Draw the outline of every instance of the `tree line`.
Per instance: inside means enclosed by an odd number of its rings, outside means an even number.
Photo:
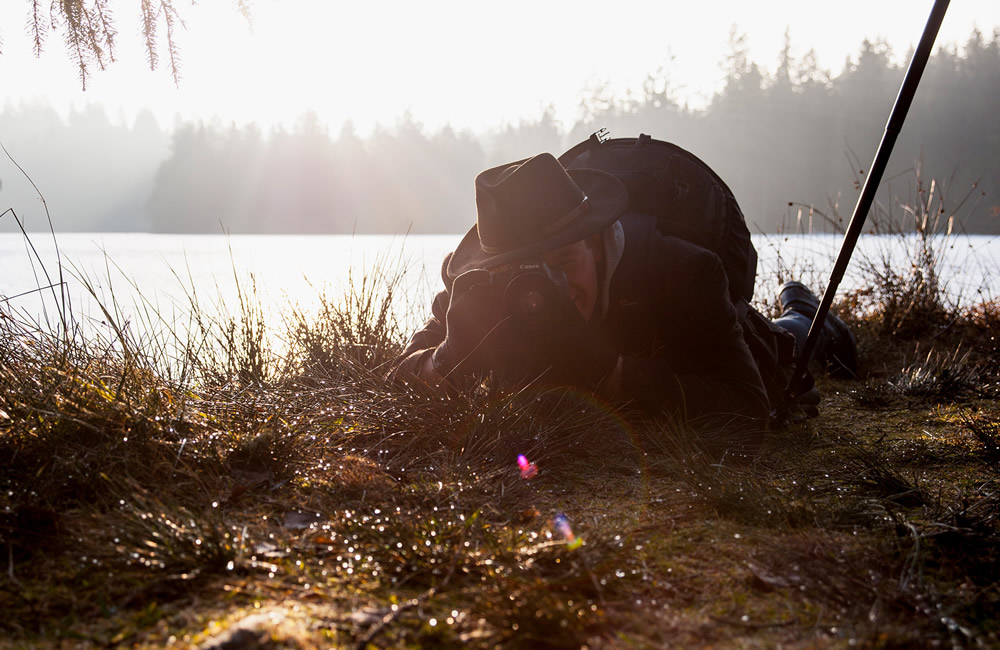
[[[725,61],[726,84],[705,108],[693,109],[683,104],[663,72],[651,73],[640,91],[621,98],[601,88],[591,88],[582,99],[578,119],[571,126],[558,123],[551,108],[536,117],[479,134],[445,127],[431,132],[408,115],[361,136],[350,122],[333,131],[313,113],[305,113],[294,126],[265,132],[255,125],[240,127],[201,123],[181,123],[169,135],[144,122],[141,128],[100,125],[102,145],[74,153],[102,164],[83,164],[90,174],[115,161],[111,185],[126,177],[138,183],[113,214],[75,228],[172,232],[345,233],[455,233],[465,231],[475,218],[473,179],[483,169],[545,151],[560,152],[602,127],[618,138],[644,133],[685,146],[712,166],[730,184],[754,231],[832,230],[849,218],[905,70],[884,42],[866,40],[837,75],[818,67],[813,52],[794,59],[789,36],[772,73],[749,59],[744,37],[734,30]],[[878,200],[887,210],[927,196],[931,178],[947,212],[954,211],[967,231],[1000,234],[1000,29],[988,36],[973,31],[965,44],[940,47],[931,59],[893,155]],[[12,121],[10,106],[0,116],[0,135]],[[155,155],[161,155],[142,180],[136,178]],[[142,164],[121,163],[128,155],[141,157]],[[135,152],[138,133],[150,144]],[[43,149],[66,138],[50,136]]]

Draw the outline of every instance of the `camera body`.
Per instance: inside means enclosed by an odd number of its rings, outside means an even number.
[[[503,287],[503,299],[506,312],[516,324],[525,329],[534,330],[558,323],[560,302],[569,299],[568,283],[564,273],[553,270],[542,261],[526,261],[491,272],[491,283],[498,287]]]

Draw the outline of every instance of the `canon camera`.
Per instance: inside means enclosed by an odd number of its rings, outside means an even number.
[[[498,287],[504,286],[503,298],[506,311],[519,326],[526,329],[538,329],[553,324],[559,319],[559,303],[569,299],[568,283],[564,273],[553,270],[540,260],[521,263],[492,272],[491,282]]]

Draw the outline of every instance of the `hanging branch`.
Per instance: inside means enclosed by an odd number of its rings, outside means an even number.
[[[148,62],[151,70],[155,70],[158,62],[158,56],[156,44],[156,33],[157,27],[156,12],[154,9],[152,0],[141,0],[141,7],[142,31],[144,38],[147,62]]]
[[[30,14],[27,27],[32,39],[32,51],[36,57],[41,56],[49,31],[61,29],[69,57],[77,66],[83,90],[86,90],[93,65],[103,72],[107,65],[116,61],[115,42],[117,31],[115,19],[109,0],[48,0],[48,17],[46,14],[45,0],[30,0]],[[178,30],[187,28],[173,0],[139,0],[140,26],[146,58],[151,70],[156,70],[160,60],[161,48],[165,48],[169,63],[169,71],[176,86],[180,84],[180,50],[177,40]],[[251,0],[234,0],[235,8],[251,26]],[[162,22],[165,43],[157,37]]]
[[[160,5],[160,9],[166,28],[167,51],[169,56],[170,70],[175,86],[179,86],[180,80],[180,61],[179,50],[176,45],[175,36],[176,25],[187,29],[176,10],[173,6],[171,0],[161,0]]]

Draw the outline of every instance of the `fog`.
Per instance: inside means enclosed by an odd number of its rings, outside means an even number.
[[[30,231],[48,228],[45,212],[31,181],[44,198],[57,230],[66,231],[143,231],[150,229],[148,202],[158,168],[169,157],[171,136],[160,127],[150,113],[140,113],[130,124],[121,116],[112,120],[101,107],[93,106],[71,113],[65,120],[47,105],[6,105],[0,116],[0,139],[13,161],[0,154],[0,210],[12,208]],[[12,214],[7,214],[0,221],[0,231],[18,230]]]
[[[680,103],[667,75],[651,70],[642,92],[621,98],[594,87],[582,94],[579,116],[573,124],[557,123],[552,111],[480,132],[426,128],[405,114],[393,123],[360,135],[350,123],[329,125],[307,110],[293,127],[264,130],[259,127],[189,122],[164,127],[147,112],[130,121],[94,106],[63,117],[44,105],[5,105],[0,116],[0,141],[44,196],[57,231],[99,231],[281,233],[458,233],[475,221],[473,179],[480,170],[548,150],[558,154],[603,126],[616,138],[647,133],[686,147],[713,167],[732,188],[754,232],[833,231],[849,219],[904,73],[884,43],[865,41],[837,72],[818,69],[811,54],[793,60],[788,46],[771,75],[749,59],[739,36],[734,34],[724,66],[725,87],[706,107],[694,110]],[[941,47],[931,59],[886,173],[878,201],[898,214],[900,202],[927,201],[931,180],[945,216],[955,215],[966,232],[1000,234],[1000,33],[972,34],[966,43]],[[11,207],[27,229],[35,231],[49,227],[34,187],[9,159],[0,159],[0,211]],[[1,231],[19,229],[12,213],[0,217]]]

